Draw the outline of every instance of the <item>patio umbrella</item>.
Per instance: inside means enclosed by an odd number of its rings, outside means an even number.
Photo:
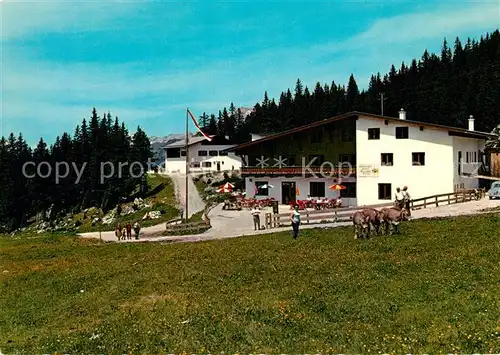
[[[229,186],[227,182],[225,185],[223,185],[220,189],[216,190],[217,192],[222,193],[228,193],[232,192],[232,188],[230,184]]]
[[[343,190],[347,188],[344,185],[334,184],[330,186],[329,185],[329,189],[335,190],[339,191],[337,190]]]
[[[269,184],[265,184],[260,187],[264,189],[270,188],[274,188],[274,186]]]
[[[224,187],[222,188],[229,189],[227,190],[232,189],[235,187],[233,184],[232,184],[228,182],[222,186]]]

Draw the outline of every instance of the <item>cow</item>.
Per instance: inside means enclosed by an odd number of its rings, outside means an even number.
[[[408,220],[409,213],[407,209],[405,208],[400,209],[396,208],[382,208],[380,212],[382,212],[385,226],[386,234],[390,231],[389,235],[392,235],[394,230],[399,234],[399,223]]]
[[[355,233],[354,239],[358,239],[360,237],[362,238],[366,236],[369,237],[370,221],[369,223],[370,218],[361,211],[356,211],[352,217]]]
[[[364,215],[369,217],[369,221],[370,233],[373,235],[374,230],[378,235],[381,232],[380,227],[383,226],[384,222],[384,216],[382,212],[372,208],[366,208],[361,211]]]

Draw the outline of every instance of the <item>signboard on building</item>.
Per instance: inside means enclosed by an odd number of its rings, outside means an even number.
[[[360,164],[358,168],[357,175],[357,177],[379,177],[379,169],[377,166],[373,165],[364,165]]]

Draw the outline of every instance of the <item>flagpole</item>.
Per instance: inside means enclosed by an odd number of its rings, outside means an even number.
[[[186,224],[188,221],[188,184],[189,164],[188,133],[188,107],[186,110],[186,130],[185,143],[186,155],[185,153],[186,159],[186,169],[185,174],[186,172],[185,181],[185,218]]]

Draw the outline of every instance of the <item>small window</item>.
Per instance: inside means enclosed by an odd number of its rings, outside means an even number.
[[[466,163],[469,163],[469,152],[466,152]]]
[[[268,184],[268,181],[257,181],[256,180],[255,185],[257,188],[257,195],[264,196],[268,196],[268,188],[263,188],[261,187]]]
[[[343,198],[356,198],[356,183],[351,182],[349,183],[343,183],[343,184],[346,188],[342,190],[340,190],[340,197]]]
[[[228,152],[223,151],[219,151],[219,156],[228,156]]]
[[[415,166],[421,166],[425,165],[425,153],[421,152],[417,153],[412,153],[412,165]]]
[[[424,126],[420,126],[420,131],[424,131]]]
[[[180,152],[180,148],[171,148],[166,150],[166,154],[167,158],[179,158],[181,157]]]
[[[186,155],[186,151],[185,150],[181,150],[180,155],[182,156],[180,157],[185,157]]]
[[[461,173],[462,159],[462,153],[460,150],[458,153],[458,174],[460,177]]]
[[[335,140],[335,131],[333,127],[329,129],[328,132],[329,141],[332,142],[336,141]]]
[[[369,128],[368,131],[368,139],[371,140],[379,140],[380,138],[380,128]]]
[[[384,122],[385,125],[388,125],[389,123],[388,119],[387,121],[386,119]]]
[[[310,182],[310,196],[315,197],[325,197],[325,182]]]
[[[191,165],[191,167],[196,168],[200,168],[200,162],[192,162]]]
[[[311,143],[317,143],[321,142],[322,136],[322,131],[320,130],[318,130],[313,132],[312,133],[310,137],[311,137]]]
[[[212,167],[212,163],[210,162],[203,162],[202,165],[202,167],[206,168],[210,168]]]
[[[378,184],[378,196],[379,200],[391,200],[391,194],[392,196],[391,189],[391,184]]]
[[[409,137],[409,131],[408,127],[396,127],[396,139],[408,139]]]
[[[354,134],[353,130],[349,128],[346,128],[342,130],[342,141],[345,142],[350,142],[354,140]]]
[[[394,162],[393,161],[393,153],[382,153],[381,156],[381,166],[393,166]]]
[[[214,150],[210,150],[209,152],[209,156],[214,157],[214,156],[218,156],[218,151]]]
[[[342,163],[349,163],[352,165],[356,165],[356,155],[354,154],[340,154],[339,157],[339,162]]]
[[[199,150],[201,151],[198,151],[198,156],[207,156],[207,151],[203,150]]]

